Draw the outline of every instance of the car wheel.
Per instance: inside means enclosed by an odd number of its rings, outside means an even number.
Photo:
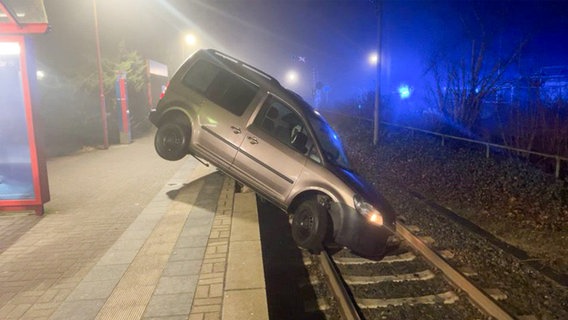
[[[314,199],[310,199],[303,202],[299,205],[292,218],[292,223],[291,228],[292,232],[292,236],[297,245],[303,248],[307,249],[313,253],[320,253],[323,248],[323,244],[328,230],[328,214],[326,209]]]
[[[182,159],[188,152],[190,132],[189,128],[187,125],[175,122],[167,122],[159,127],[155,136],[155,149],[160,156],[166,160],[175,161]]]

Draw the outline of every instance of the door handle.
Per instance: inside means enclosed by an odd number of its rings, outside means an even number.
[[[241,133],[241,129],[239,127],[231,126],[231,130],[232,129],[234,134],[239,134]]]
[[[247,137],[250,143],[253,144],[258,144],[258,142],[257,138],[249,136]]]

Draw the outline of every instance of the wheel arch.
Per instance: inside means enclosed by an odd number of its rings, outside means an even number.
[[[287,210],[288,213],[293,215],[300,204],[303,201],[310,198],[324,197],[325,201],[327,201],[327,211],[329,219],[329,227],[331,228],[332,236],[335,238],[340,229],[343,225],[342,219],[343,215],[343,212],[340,212],[342,207],[341,202],[337,196],[325,189],[309,189],[301,192],[294,197],[290,205]]]
[[[171,161],[181,160],[186,154],[193,154],[191,141],[194,135],[194,128],[188,108],[172,103],[167,106],[156,120],[155,124],[158,129],[154,139],[154,145],[157,152],[162,158]]]
[[[165,111],[162,114],[158,122],[158,126],[159,126],[166,122],[174,119],[178,119],[179,117],[183,117],[187,120],[187,124],[192,128],[193,127],[191,114],[192,113],[188,112],[188,108],[183,106],[180,104],[174,104],[172,105],[167,107]]]
[[[337,200],[330,194],[322,190],[318,190],[310,189],[311,190],[306,190],[300,193],[295,196],[287,210],[289,214],[293,215],[298,207],[304,200],[312,198],[316,199],[320,202],[320,198],[327,203],[325,204],[328,217],[329,228],[335,233],[335,229],[337,225],[336,217],[332,214],[330,205]]]
[[[327,197],[330,201],[333,201],[331,195],[328,194],[320,190],[305,190],[294,197],[287,209],[288,213],[293,214],[300,204],[303,201],[310,198],[316,198],[319,196]]]
[[[158,121],[156,126],[158,127],[165,123],[169,121],[181,121],[189,126],[189,132],[191,133],[190,140],[190,150],[192,150],[193,139],[197,133],[195,132],[196,128],[195,123],[197,120],[197,114],[194,108],[190,107],[183,103],[179,102],[172,102],[166,106],[164,111],[161,115]]]

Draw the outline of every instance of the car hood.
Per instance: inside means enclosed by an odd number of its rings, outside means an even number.
[[[387,222],[394,223],[395,218],[395,211],[387,200],[370,184],[358,174],[355,172],[347,169],[332,165],[327,165],[328,169],[333,173],[356,193],[360,195],[363,199],[373,205],[383,216]]]

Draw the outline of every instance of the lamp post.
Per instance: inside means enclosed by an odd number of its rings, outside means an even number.
[[[319,103],[317,98],[316,97],[316,91],[318,83],[318,75],[316,65],[316,63],[311,60],[310,60],[305,56],[293,55],[292,58],[295,62],[298,62],[307,66],[311,71],[312,79],[311,88],[314,105],[314,106],[317,110],[319,107]],[[305,67],[301,69],[303,69],[303,73],[307,72]],[[288,79],[290,77],[290,73],[288,73],[287,75]],[[290,79],[287,80],[290,82]],[[298,81],[294,81],[292,82],[296,82]]]
[[[98,19],[96,5],[96,0],[93,0],[94,23],[95,29],[96,46],[97,56],[98,77],[99,87],[99,99],[101,116],[103,135],[103,148],[107,150],[109,146],[108,137],[108,128],[106,110],[106,106],[104,93],[103,74],[101,58],[100,43],[99,36]]]
[[[374,117],[373,140],[373,145],[377,145],[379,138],[380,111],[380,107],[381,81],[381,58],[382,32],[381,28],[382,24],[382,0],[376,0],[377,20],[377,47],[376,70],[376,82],[374,108]]]

